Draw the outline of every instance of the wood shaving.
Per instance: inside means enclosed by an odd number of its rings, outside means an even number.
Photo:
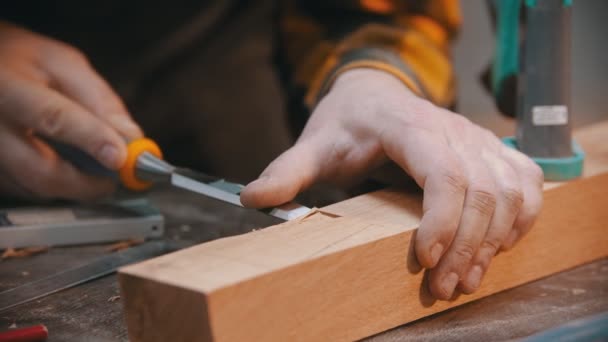
[[[143,239],[130,239],[128,240],[119,242],[111,245],[106,248],[107,251],[111,252],[115,252],[130,248],[131,247],[139,245],[145,242],[145,240]]]
[[[336,218],[341,216],[328,212],[324,211],[316,207],[312,207],[314,208],[311,208],[310,212],[303,216],[296,219],[298,223],[299,222],[302,222],[317,214],[323,215],[332,218]]]
[[[29,247],[18,249],[8,248],[4,251],[0,257],[0,259],[20,258],[27,257],[38,254],[43,253],[49,250],[49,247],[45,246],[40,246],[36,247]]]
[[[572,294],[575,295],[580,295],[586,293],[586,290],[581,288],[575,288],[571,289]]]
[[[118,295],[114,295],[116,296],[112,296],[106,301],[110,302],[114,302],[120,300],[121,297]]]

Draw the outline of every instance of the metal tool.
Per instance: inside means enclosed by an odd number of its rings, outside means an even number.
[[[163,182],[241,207],[239,194],[244,186],[196,173],[187,169],[180,169],[162,160],[162,155],[157,145],[149,139],[140,139],[129,143],[127,163],[119,170],[118,177],[104,169],[90,157],[70,146],[53,142],[51,144],[64,157],[71,161],[78,167],[88,172],[118,178],[124,186],[133,190],[144,190],[154,183]],[[81,222],[77,224],[66,224],[65,220],[71,220],[73,214],[62,211],[46,214],[36,211],[20,216],[21,220],[29,221],[30,225],[15,225],[14,218],[10,214],[19,214],[19,208],[9,212],[0,213],[0,247],[15,247],[35,245],[53,245],[97,242],[132,238],[134,232],[139,231],[130,218],[122,218],[114,216],[96,220],[89,226],[83,226]],[[64,271],[50,276],[0,293],[0,311],[16,306],[115,272],[119,267],[172,251],[188,246],[188,243],[169,243],[161,241],[151,241],[124,251],[105,256],[85,265]],[[262,210],[271,215],[286,220],[294,219],[309,213],[311,209],[292,202],[278,207]],[[163,234],[162,216],[157,212],[145,216],[148,227],[141,231],[146,237],[157,237]]]
[[[111,177],[119,180],[122,185],[128,189],[136,191],[146,190],[155,183],[168,183],[174,186],[241,207],[240,196],[242,185],[174,166],[163,160],[162,152],[155,142],[147,138],[132,140],[127,147],[128,154],[126,161],[117,174],[111,173],[95,160],[81,151],[71,146],[52,141],[50,143],[59,154],[83,171],[94,174]],[[262,211],[270,215],[286,220],[290,220],[304,215],[310,212],[310,208],[291,202],[274,208],[263,209]]]
[[[88,264],[63,271],[39,280],[35,281],[1,292],[0,293],[0,312],[13,307],[84,283],[113,273],[119,268],[123,266],[180,249],[188,246],[191,244],[161,241],[152,241],[101,257]]]
[[[173,166],[164,161],[157,156],[148,151],[144,151],[138,156],[135,168],[135,177],[139,180],[144,180],[152,183],[163,182],[167,182],[174,186],[207,196],[234,205],[242,207],[239,195],[244,186],[221,179],[207,183],[197,180],[195,172],[185,169],[181,169]],[[310,208],[294,203],[294,201],[280,206],[263,210],[269,215],[280,218],[284,220],[290,220],[304,215],[310,212]]]
[[[546,180],[559,181],[579,177],[582,173],[584,154],[582,150],[572,139],[572,116],[570,102],[570,94],[571,0],[524,0],[500,1],[494,2],[498,13],[497,54],[493,70],[493,90],[499,104],[504,103],[504,98],[513,95],[512,90],[516,83],[517,93],[517,137],[508,137],[502,140],[509,146],[518,149],[532,158],[543,170]],[[520,13],[523,5],[526,20],[522,55],[520,56],[519,43]]]
[[[145,199],[138,198],[93,205],[61,205],[41,207],[28,207],[0,209],[0,249],[7,248],[16,248],[32,246],[57,246],[96,243],[133,239],[139,239],[160,238],[164,232],[164,219],[160,212]]]

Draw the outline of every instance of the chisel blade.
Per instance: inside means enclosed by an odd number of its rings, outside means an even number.
[[[231,204],[236,206],[243,207],[240,198],[240,193],[243,187],[242,185],[236,183],[228,182],[224,180],[220,180],[209,183],[205,183],[197,180],[192,177],[183,175],[178,171],[171,173],[170,183],[174,186]],[[261,211],[273,216],[287,221],[301,217],[309,213],[311,209],[294,202],[290,202],[277,207],[262,209]]]

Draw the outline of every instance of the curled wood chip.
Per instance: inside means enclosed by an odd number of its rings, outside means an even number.
[[[111,296],[108,300],[108,302],[114,302],[120,300],[121,297],[118,295],[114,295],[116,296]]]
[[[324,211],[316,207],[312,207],[314,208],[311,208],[310,212],[296,219],[298,222],[302,222],[307,220],[317,214],[325,216],[332,218],[336,218],[341,216],[328,212]]]
[[[130,239],[128,240],[119,242],[111,245],[106,248],[107,251],[111,252],[115,252],[123,250],[131,247],[134,246],[142,244],[145,240],[143,239]]]
[[[31,256],[37,254],[43,253],[49,250],[49,247],[45,246],[39,246],[37,247],[29,247],[18,249],[8,248],[4,251],[0,257],[1,260],[12,258],[19,258]]]

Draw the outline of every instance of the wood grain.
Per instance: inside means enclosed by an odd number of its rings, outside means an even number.
[[[546,190],[544,208],[533,230],[514,249],[495,258],[479,291],[472,295],[461,295],[448,302],[436,302],[426,291],[424,272],[418,268],[411,251],[411,242],[421,214],[419,197],[389,190],[368,194],[323,208],[329,215],[318,213],[304,220],[288,222],[248,234],[214,241],[122,269],[119,276],[130,337],[133,341],[159,341],[169,339],[198,341],[285,340],[353,340],[374,334],[402,324],[608,255],[608,236],[605,232],[608,219],[608,149],[604,140],[608,135],[608,122],[577,133],[577,138],[587,153],[587,167],[584,179]]]

